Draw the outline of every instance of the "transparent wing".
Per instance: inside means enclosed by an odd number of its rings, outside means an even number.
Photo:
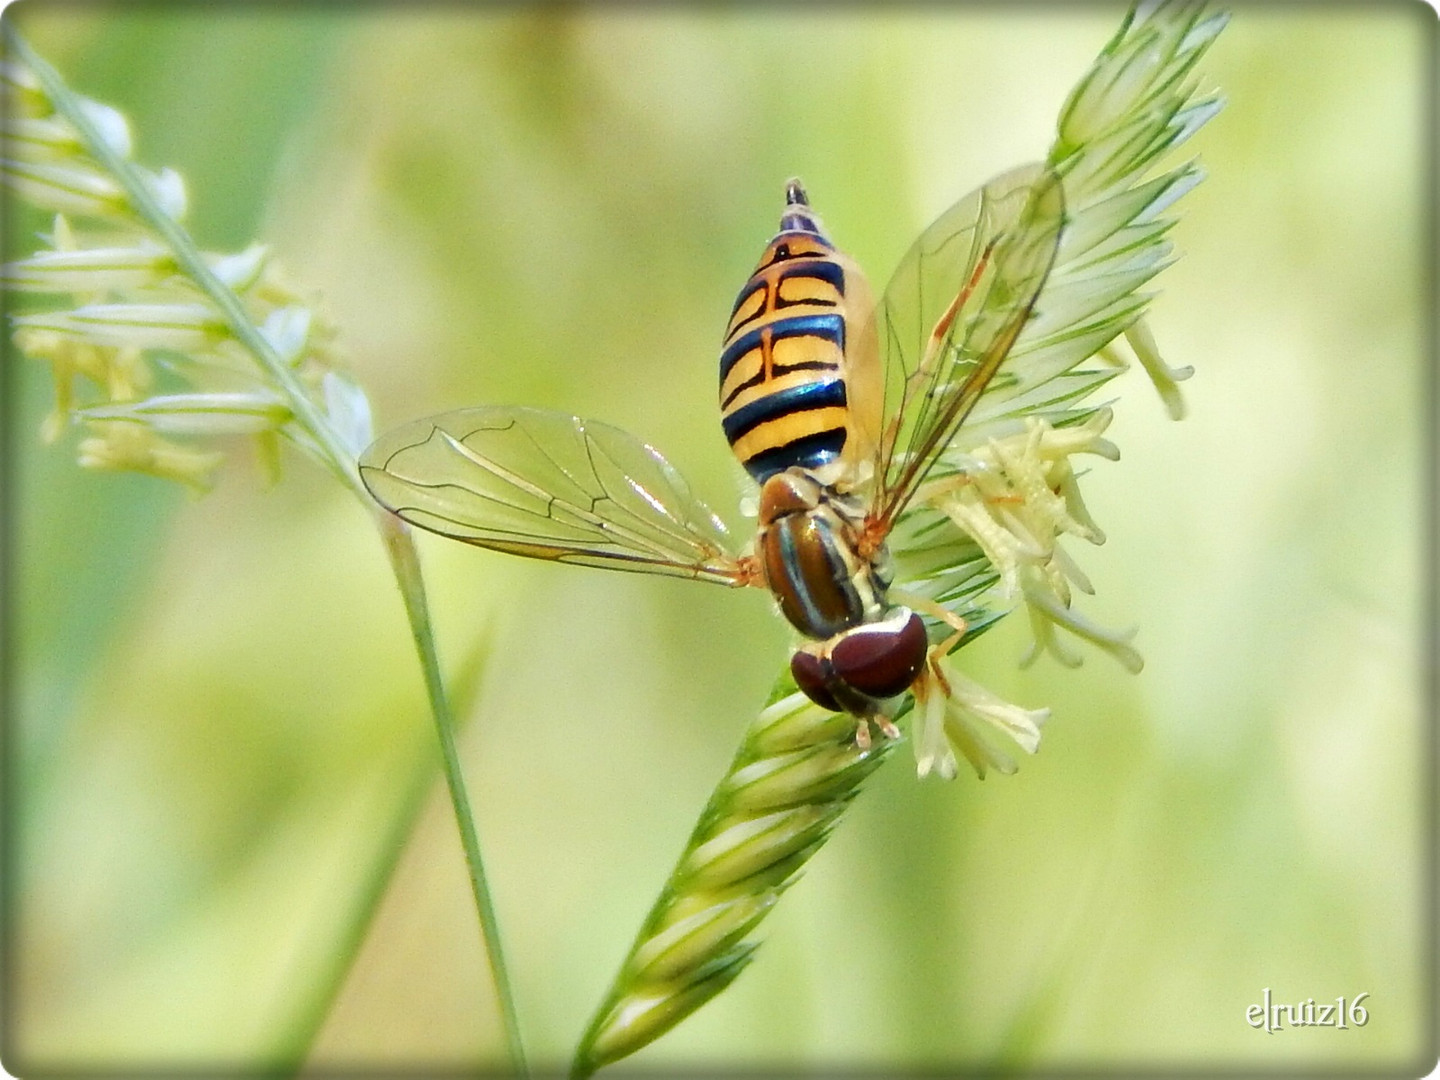
[[[876,309],[876,330],[884,368],[886,421],[881,440],[873,514],[888,527],[903,509],[991,381],[1027,320],[1053,262],[1065,211],[1059,177],[1039,164],[1007,172],[959,201],[928,227],[903,258]]]
[[[750,583],[737,560],[730,555],[726,528],[706,506],[691,495],[683,479],[658,452],[618,428],[561,413],[528,408],[483,407],[453,412],[407,424],[380,437],[359,459],[360,474],[369,491],[383,505],[414,526],[475,545],[534,558],[737,585]]]

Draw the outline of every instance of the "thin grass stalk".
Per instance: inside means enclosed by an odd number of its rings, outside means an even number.
[[[307,439],[306,444],[373,514],[398,582],[421,666],[452,806],[459,830],[512,1068],[520,1075],[528,1075],[512,985],[505,963],[502,940],[456,746],[453,716],[446,698],[418,557],[410,529],[392,515],[378,511],[358,478],[355,449],[307,393],[304,386],[248,314],[238,295],[214,272],[188,234],[160,203],[149,185],[128,159],[112,146],[59,74],[33,51],[7,19],[3,24],[5,46],[34,76],[56,112],[72,126],[88,154],[118,184],[134,214],[160,238],[175,264],[213,303],[236,341],[253,357],[284,397],[284,404]]]
[[[517,1075],[526,1076],[528,1071],[513,992],[503,951],[499,925],[490,891],[456,744],[454,728],[439,665],[423,579],[411,530],[394,515],[375,507],[375,515],[404,599],[411,629],[424,672],[426,687],[441,752],[444,772],[460,835],[491,974],[501,1012],[510,1064]]]

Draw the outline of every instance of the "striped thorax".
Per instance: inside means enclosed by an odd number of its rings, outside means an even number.
[[[770,477],[761,488],[756,554],[766,581],[787,620],[806,637],[824,639],[882,615],[889,574],[878,561],[860,555],[864,512],[858,501],[820,483],[810,472],[798,466]]]
[[[756,556],[765,580],[787,620],[810,640],[792,655],[791,669],[798,686],[818,705],[864,718],[882,716],[881,702],[902,692],[922,670],[928,644],[922,620],[907,608],[889,604],[885,595],[891,579],[888,554],[883,544],[868,553],[864,537],[865,511],[858,500],[820,482],[804,468],[793,466],[766,479],[761,491]]]

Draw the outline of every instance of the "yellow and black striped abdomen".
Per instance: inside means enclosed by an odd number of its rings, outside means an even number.
[[[723,427],[735,454],[758,483],[793,465],[815,470],[841,457],[852,431],[846,362],[850,311],[847,302],[848,278],[856,272],[823,235],[797,182],[787,188],[787,207],[781,226],[735,304],[720,356],[720,401]]]

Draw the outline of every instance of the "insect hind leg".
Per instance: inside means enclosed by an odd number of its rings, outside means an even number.
[[[913,371],[906,375],[902,391],[902,403],[909,403],[913,396],[921,392],[926,381],[935,375],[938,359],[956,316],[970,299],[991,263],[996,241],[992,239],[980,255],[970,276],[932,328],[921,360]],[[902,418],[906,411],[902,404],[885,429],[882,445],[892,450],[899,435]]]

